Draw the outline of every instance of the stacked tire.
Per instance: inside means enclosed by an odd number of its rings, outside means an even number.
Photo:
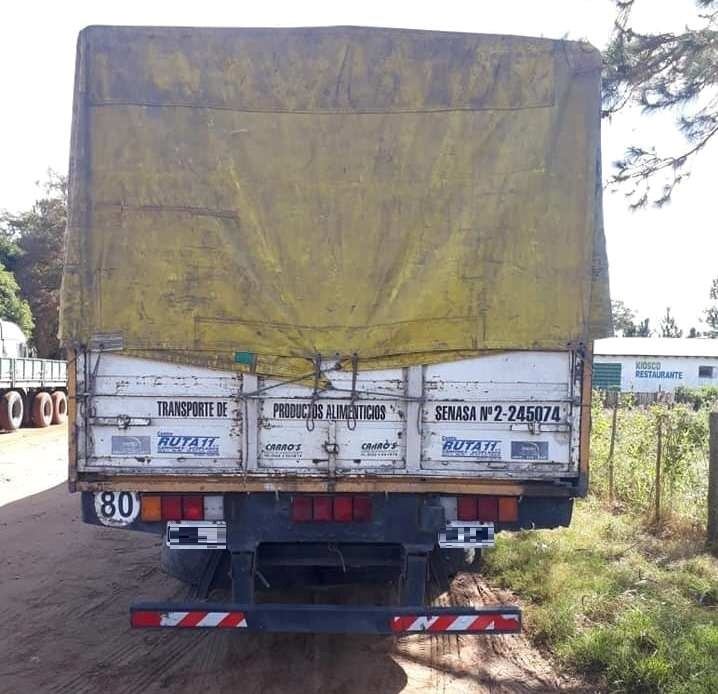
[[[51,395],[53,414],[51,423],[54,425],[63,424],[67,419],[67,395],[62,391],[54,391]]]
[[[22,395],[16,391],[7,391],[0,398],[0,430],[13,431],[17,429],[22,425],[24,412],[24,404]]]
[[[53,415],[53,405],[51,395],[46,392],[38,392],[32,400],[32,421],[35,427],[44,428],[48,426],[52,423]]]
[[[38,428],[44,428],[51,425],[62,424],[67,420],[67,395],[62,391],[56,391],[49,393],[43,391],[29,395],[26,399],[19,391],[8,391],[0,395],[0,430],[14,431],[24,425],[31,425]]]

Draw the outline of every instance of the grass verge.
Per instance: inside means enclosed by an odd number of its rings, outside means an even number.
[[[549,531],[536,531],[500,535],[495,550],[485,553],[485,573],[496,583],[517,593],[525,600],[525,623],[529,636],[539,645],[549,648],[566,667],[599,681],[611,692],[645,692],[718,693],[718,561],[703,552],[701,537],[688,529],[667,529],[656,535],[647,533],[640,520],[629,515],[612,512],[593,499],[577,503],[571,528]]]

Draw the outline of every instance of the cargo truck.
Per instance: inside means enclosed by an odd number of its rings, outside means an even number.
[[[610,311],[600,187],[600,55],[584,42],[375,28],[229,29],[89,27],[78,41],[69,187],[69,216],[61,320],[63,340],[70,353],[70,490],[81,492],[83,521],[122,531],[158,533],[164,567],[193,586],[185,602],[137,602],[129,607],[133,628],[225,628],[263,631],[512,634],[520,629],[520,611],[513,605],[436,607],[426,589],[432,563],[452,573],[493,543],[496,532],[569,525],[574,499],[586,494],[588,481],[592,339],[609,333]],[[272,589],[298,585],[345,584],[346,600],[324,604],[291,601]],[[381,604],[356,604],[358,581],[390,586]]]
[[[67,421],[66,365],[62,360],[43,359],[32,356],[28,346],[26,337],[18,325],[10,321],[0,320],[0,432],[11,432],[28,425],[42,428],[55,424],[63,424]]]

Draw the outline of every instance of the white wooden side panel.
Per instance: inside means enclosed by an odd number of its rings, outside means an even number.
[[[324,377],[317,392],[310,386],[105,353],[82,362],[87,394],[77,411],[87,432],[79,470],[196,474],[333,476],[366,475],[476,476],[497,479],[546,479],[577,474],[578,411],[571,353],[512,352],[429,366],[366,372],[337,371],[331,363],[324,364]]]

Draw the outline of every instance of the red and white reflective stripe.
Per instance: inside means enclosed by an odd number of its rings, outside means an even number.
[[[518,613],[490,613],[478,615],[454,615],[424,616],[409,615],[392,617],[391,626],[393,632],[454,632],[458,631],[473,632],[517,632],[520,628],[520,617]]]
[[[247,628],[246,615],[242,612],[196,611],[177,611],[165,612],[150,610],[139,610],[133,612],[131,616],[132,627],[167,627],[190,628]]]

